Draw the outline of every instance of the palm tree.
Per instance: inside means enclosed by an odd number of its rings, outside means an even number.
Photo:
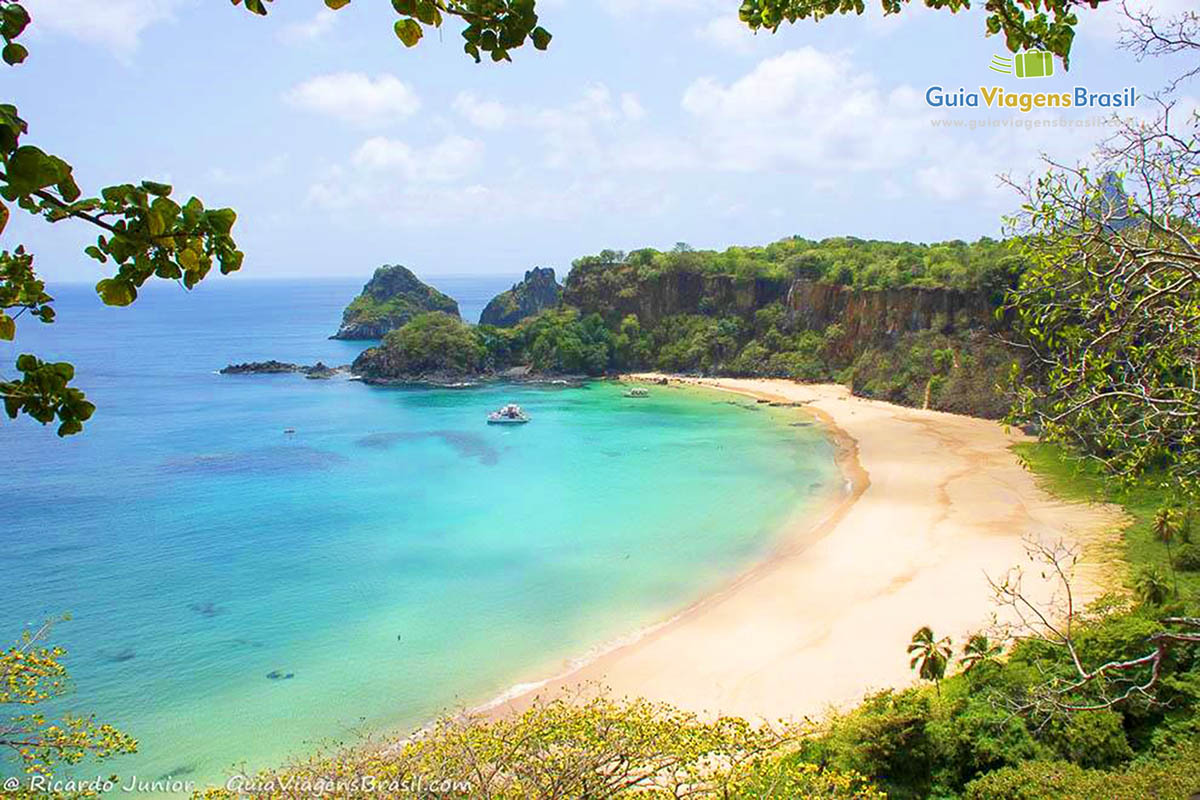
[[[1170,593],[1170,587],[1160,569],[1154,565],[1144,567],[1135,578],[1135,592],[1140,600],[1146,605],[1161,605],[1166,601]]]
[[[1178,597],[1177,577],[1175,570],[1171,545],[1175,535],[1177,527],[1174,517],[1170,508],[1165,506],[1158,509],[1153,520],[1153,530],[1158,539],[1166,544],[1168,557],[1168,564],[1171,571],[1175,597]]]
[[[1002,646],[992,643],[986,635],[977,633],[970,636],[963,650],[963,655],[959,661],[964,673],[968,672],[978,664],[992,660],[1002,652]]]
[[[910,662],[910,668],[917,669],[920,679],[934,682],[940,697],[940,681],[944,676],[952,653],[950,637],[936,639],[930,626],[923,626],[913,636],[907,652],[913,656]]]

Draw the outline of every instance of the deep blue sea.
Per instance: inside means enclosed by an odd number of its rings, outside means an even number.
[[[66,647],[75,690],[59,707],[96,714],[140,739],[140,753],[103,764],[99,773],[218,781],[235,766],[269,767],[326,742],[416,725],[445,710],[484,702],[518,681],[547,676],[608,642],[668,616],[770,551],[776,531],[836,477],[831,447],[817,428],[788,426],[799,410],[770,409],[713,392],[653,387],[649,399],[625,399],[619,386],[602,382],[575,389],[500,386],[469,390],[372,388],[349,380],[316,381],[293,375],[220,376],[215,371],[230,362],[267,359],[345,364],[369,343],[327,340],[362,281],[274,282],[216,278],[189,294],[171,284],[148,288],[131,308],[106,308],[87,286],[51,286],[60,320],[49,326],[21,318],[16,345],[0,345],[0,370],[24,350],[76,363],[78,385],[99,408],[82,435],[62,439],[28,419],[0,421],[4,482],[0,486],[0,635],[14,640],[24,628],[69,612],[73,619],[55,626],[54,641]],[[430,282],[458,300],[468,320],[514,278],[439,278]],[[524,405],[534,421],[515,428],[484,425],[486,412],[510,400]]]

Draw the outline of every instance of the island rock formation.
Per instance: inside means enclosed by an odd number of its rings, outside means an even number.
[[[377,269],[360,294],[345,309],[340,327],[331,339],[378,339],[388,332],[400,327],[417,315],[439,310],[456,318],[460,315],[456,301],[421,281],[406,267],[399,265],[386,265]]]
[[[522,320],[546,309],[558,306],[562,297],[562,286],[556,281],[554,269],[550,268],[535,268],[526,272],[523,280],[513,285],[512,288],[494,297],[483,310],[479,324],[501,327],[512,327]]]

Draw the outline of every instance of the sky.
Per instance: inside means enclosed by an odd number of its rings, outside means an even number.
[[[1033,82],[988,71],[991,56],[1005,53],[1000,39],[985,37],[981,11],[953,15],[915,7],[893,17],[832,18],[753,35],[737,21],[737,0],[538,0],[540,23],[555,35],[548,51],[514,50],[512,64],[475,63],[463,53],[455,20],[408,50],[391,33],[395,15],[384,0],[356,0],[335,14],[317,0],[276,0],[264,19],[216,0],[24,0],[34,22],[22,40],[32,52],[24,65],[0,71],[5,94],[31,125],[26,141],[71,161],[83,191],[145,178],[173,184],[179,200],[195,195],[211,206],[237,209],[236,237],[247,257],[238,279],[368,275],[379,264],[403,263],[422,276],[474,274],[516,275],[533,266],[555,266],[564,275],[574,258],[604,249],[669,248],[680,240],[700,249],[763,244],[791,235],[931,241],[997,236],[1020,200],[995,177],[1035,173],[1043,154],[1071,162],[1086,159],[1102,128],[935,128],[934,120],[1090,118],[1096,110],[1033,112],[932,109],[925,102],[926,89],[1000,85],[1010,91],[1157,90],[1177,71],[1178,63],[1136,60],[1117,48],[1117,9],[1082,10],[1070,71]],[[23,243],[36,254],[37,270],[53,281],[97,280],[104,269],[80,253],[97,232],[80,222],[47,223],[14,214],[2,246]],[[1184,9],[1189,0],[1142,0],[1164,11]]]

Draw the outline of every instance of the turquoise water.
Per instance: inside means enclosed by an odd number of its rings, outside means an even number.
[[[189,295],[168,288],[146,293],[131,309],[105,309],[84,289],[58,288],[60,323],[19,328],[20,348],[74,358],[82,385],[100,408],[84,435],[65,440],[28,421],[0,423],[6,480],[1,487],[0,573],[5,576],[0,632],[13,639],[23,626],[69,611],[74,618],[55,629],[77,684],[65,707],[91,711],[140,738],[142,751],[103,768],[149,779],[168,774],[202,781],[217,778],[235,765],[270,766],[326,740],[351,741],[358,731],[414,725],[443,710],[485,701],[519,680],[546,676],[571,658],[671,614],[771,549],[773,532],[835,476],[831,448],[815,428],[788,426],[800,412],[768,409],[713,393],[655,387],[649,399],[623,399],[620,386],[597,382],[580,389],[496,387],[471,390],[381,389],[343,380],[313,381],[297,376],[219,376],[213,371],[229,361],[266,358],[346,364],[364,344],[325,340],[357,285],[341,283],[281,284],[227,281]],[[534,422],[514,428],[484,425],[485,412],[509,401],[524,405]],[[511,281],[476,288],[487,297]],[[15,348],[4,348],[0,363],[11,363]]]

